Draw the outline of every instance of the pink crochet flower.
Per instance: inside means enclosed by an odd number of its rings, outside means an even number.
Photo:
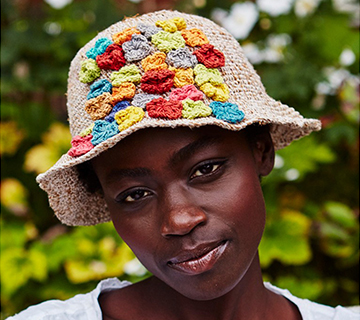
[[[93,148],[94,148],[94,145],[90,142],[93,137],[91,134],[84,137],[78,136],[74,136],[71,142],[72,146],[72,148],[68,151],[68,155],[75,157],[85,154]]]
[[[204,94],[200,91],[193,85],[186,85],[182,87],[174,89],[170,94],[170,100],[183,101],[181,100],[189,99],[194,100],[192,101],[203,100],[204,98]]]

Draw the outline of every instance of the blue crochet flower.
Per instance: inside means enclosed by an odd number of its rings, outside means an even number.
[[[97,40],[94,47],[89,49],[86,53],[86,56],[90,59],[94,59],[95,61],[97,56],[102,54],[106,51],[107,47],[113,43],[114,42],[107,38],[101,38]]]
[[[209,105],[212,110],[213,113],[217,119],[223,120],[228,122],[235,123],[241,122],[244,118],[245,116],[244,112],[239,109],[237,105],[229,102],[225,102],[213,101]]]
[[[121,110],[127,108],[129,105],[130,107],[130,102],[125,100],[117,103],[113,108],[110,114],[105,117],[104,120],[109,122],[113,122],[115,120],[114,118],[116,113]]]
[[[87,96],[87,98],[88,100],[96,97],[104,93],[109,92],[111,95],[112,91],[112,83],[105,79],[101,79],[93,83],[90,87],[90,91]]]
[[[93,137],[91,141],[91,142],[94,146],[97,145],[113,136],[119,133],[118,124],[115,122],[110,122],[102,120],[96,120],[95,123],[92,133]]]

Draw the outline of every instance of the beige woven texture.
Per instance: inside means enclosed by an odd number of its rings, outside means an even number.
[[[245,56],[238,42],[224,29],[207,19],[174,11],[161,11],[132,18],[128,18],[111,26],[99,34],[79,51],[71,63],[68,82],[68,108],[70,128],[72,135],[76,135],[93,123],[90,117],[84,109],[87,95],[90,90],[88,84],[81,83],[78,78],[81,62],[86,59],[86,52],[95,45],[96,40],[102,37],[110,38],[114,34],[130,27],[135,27],[140,23],[155,25],[156,20],[164,20],[176,17],[183,17],[187,24],[187,29],[198,28],[204,32],[211,44],[224,53],[225,57],[225,66],[219,69],[230,90],[229,102],[237,104],[245,114],[244,120],[236,125],[212,117],[190,120],[186,119],[166,120],[150,118],[146,114],[143,120],[96,146],[86,154],[76,158],[71,157],[67,154],[63,155],[55,165],[46,172],[36,177],[40,187],[48,193],[50,205],[61,222],[68,225],[92,225],[111,220],[105,201],[100,194],[90,194],[79,180],[77,171],[74,166],[89,160],[111,147],[130,134],[140,129],[152,127],[172,127],[185,126],[194,128],[206,125],[215,125],[229,130],[238,131],[253,123],[270,124],[271,135],[276,149],[283,148],[293,141],[320,129],[320,121],[313,119],[306,119],[293,109],[276,101],[267,95],[259,77]],[[111,71],[102,71],[99,79],[110,79]],[[144,73],[139,61],[136,66]],[[135,93],[142,93],[138,85]],[[207,106],[211,101],[206,99]],[[153,52],[158,50],[153,46]]]

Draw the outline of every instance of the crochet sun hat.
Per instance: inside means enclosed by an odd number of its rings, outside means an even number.
[[[224,29],[206,18],[173,11],[160,11],[126,19],[111,26],[100,33],[77,53],[71,64],[69,73],[67,99],[72,148],[50,169],[36,178],[40,187],[48,193],[50,205],[61,222],[68,225],[91,225],[111,221],[108,209],[101,193],[90,193],[81,181],[76,166],[97,156],[137,130],[154,127],[187,127],[194,128],[206,125],[215,125],[228,130],[238,131],[252,124],[268,125],[276,149],[283,148],[293,141],[320,129],[320,121],[313,119],[305,119],[298,112],[268,96],[259,77],[245,56],[238,42]]]

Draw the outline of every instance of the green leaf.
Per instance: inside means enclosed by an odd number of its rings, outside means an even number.
[[[272,219],[269,217],[262,240],[259,246],[260,261],[263,268],[267,267],[275,258],[285,264],[292,265],[300,265],[308,262],[311,258],[311,250],[309,244],[308,235],[311,222],[306,216],[299,212],[287,210],[282,213],[280,219]]]
[[[325,209],[327,214],[330,218],[331,220],[340,225],[346,228],[352,228],[356,227],[357,223],[357,221],[356,217],[354,213],[349,207],[342,203],[336,202],[327,202],[325,205]]]

